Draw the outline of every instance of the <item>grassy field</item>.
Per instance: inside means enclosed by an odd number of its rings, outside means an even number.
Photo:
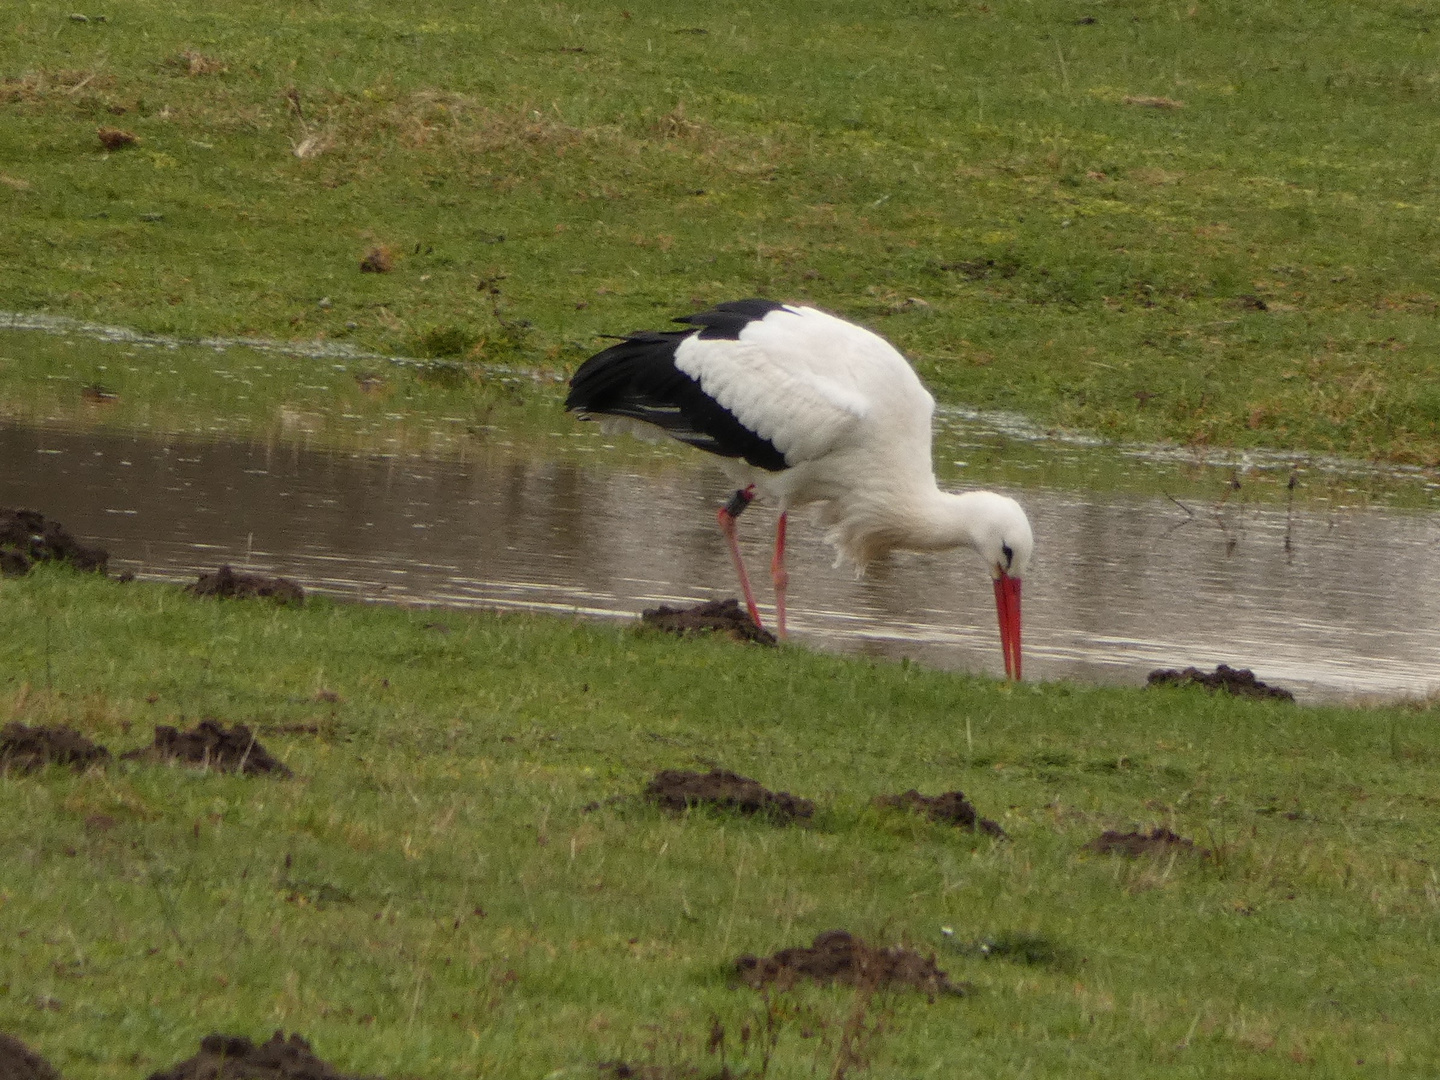
[[[719,1024],[730,1069],[750,1077],[1433,1076],[1440,1067],[1432,1019],[1440,1012],[1434,847],[1440,835],[1435,707],[1298,708],[1172,691],[1103,690],[1072,685],[1012,686],[907,666],[659,637],[556,620],[309,603],[302,609],[192,600],[171,587],[115,584],[47,568],[0,584],[0,719],[71,724],[117,751],[148,743],[151,725],[211,717],[254,724],[296,779],[240,778],[137,763],[0,778],[7,847],[0,871],[0,1022],[73,1077],[134,1078],[189,1054],[208,1031],[300,1030],[339,1067],[394,1077],[717,1076],[722,1061],[706,1049]],[[803,987],[767,1000],[729,979],[733,958],[802,943],[831,927],[929,951],[974,993],[959,999]],[[697,812],[676,819],[634,798],[655,769],[715,764],[818,801],[815,821],[800,829]],[[1002,843],[870,807],[872,796],[962,789],[1011,835]],[[1213,852],[1131,860],[1082,850],[1103,829],[1166,824]],[[1030,942],[1021,954],[981,956],[981,942]]]
[[[665,638],[559,620],[309,602],[303,609],[197,601],[160,585],[118,585],[49,568],[0,585],[0,721],[70,724],[117,751],[148,743],[153,723],[248,722],[297,775],[280,781],[119,762],[87,772],[0,776],[0,1023],[71,1077],[137,1078],[192,1053],[204,1033],[299,1031],[340,1068],[398,1078],[601,1076],[706,1077],[1225,1077],[1436,1076],[1440,964],[1436,705],[1305,709],[1179,692],[1004,684],[916,667]],[[0,421],[99,425],[437,454],[504,435],[568,454],[553,422],[560,380],[603,339],[718,300],[754,294],[809,301],[866,322],[901,344],[941,399],[1117,439],[1340,452],[1407,464],[1440,465],[1438,7],[1430,3],[887,0],[817,4],[368,3],[120,0],[91,12],[9,0],[0,24],[0,309],[127,327],[162,338],[125,348],[0,330]],[[733,984],[731,964],[839,928],[929,952],[974,993],[958,999],[805,987],[767,998]],[[816,820],[797,828],[698,812],[672,818],[635,797],[656,769],[714,764],[817,801]],[[962,789],[1011,836],[1002,843],[873,808],[872,796]],[[999,443],[964,455],[977,470],[1110,486],[1125,464],[1045,466]],[[1169,826],[1207,850],[1133,860],[1084,850],[1103,828]],[[261,338],[285,349],[169,348],[177,339]],[[1290,497],[1282,474],[1246,487]]]
[[[1433,4],[1270,0],[1176,4],[1128,0],[760,4],[730,11],[699,3],[552,3],[276,4],[119,0],[98,20],[33,0],[13,0],[0,16],[0,304],[184,336],[232,335],[359,344],[369,350],[567,371],[606,334],[655,324],[692,306],[750,293],[813,301],[869,323],[900,342],[941,397],[1118,438],[1330,449],[1414,464],[1439,462],[1437,132]],[[0,396],[12,416],[31,389],[22,358],[0,361]],[[460,380],[436,407],[453,415],[477,392]],[[224,397],[224,385],[197,369],[201,403]],[[135,142],[107,151],[100,127],[135,135]],[[378,248],[390,272],[362,273],[362,258]],[[267,353],[266,367],[280,378],[295,359]]]

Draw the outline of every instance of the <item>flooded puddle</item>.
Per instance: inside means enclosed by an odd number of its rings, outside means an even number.
[[[464,461],[334,454],[289,445],[194,441],[0,426],[0,505],[30,506],[112,551],[112,566],[154,579],[184,580],[222,564],[294,577],[309,588],[353,599],[518,609],[629,619],[645,608],[735,595],[732,570],[713,515],[729,491],[721,475],[697,457],[642,473],[624,468],[625,455],[573,454],[547,461],[493,444]],[[1026,677],[1138,684],[1152,668],[1231,663],[1311,700],[1423,695],[1440,689],[1440,517],[1435,512],[1180,503],[1166,497],[1011,488],[1030,514],[1038,540],[1036,562],[1025,582]],[[791,527],[791,628],[800,644],[851,653],[914,659],[926,665],[999,674],[1002,667],[989,580],[973,554],[901,555],[860,581],[831,568],[829,551],[802,511]],[[741,522],[749,559],[766,585],[773,515],[757,505]]]

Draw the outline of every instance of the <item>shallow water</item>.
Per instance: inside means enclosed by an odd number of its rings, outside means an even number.
[[[224,563],[294,577],[310,588],[356,599],[523,609],[629,618],[646,606],[735,595],[732,570],[712,513],[729,492],[720,474],[698,457],[639,475],[601,453],[541,461],[496,444],[465,461],[331,454],[284,444],[205,442],[0,426],[0,504],[31,506],[112,551],[112,565],[153,579],[181,580]],[[1166,497],[1085,494],[1034,488],[1011,490],[1031,514],[1038,540],[1036,563],[1024,584],[1026,677],[1139,684],[1154,667],[1231,663],[1312,700],[1421,695],[1440,689],[1440,514],[1399,510],[1182,505]],[[829,552],[802,512],[791,528],[791,626],[797,642],[813,647],[916,660],[932,666],[999,673],[1002,667],[989,580],[973,554],[901,555],[860,581],[831,568]],[[772,514],[757,505],[741,521],[752,572],[766,584]]]

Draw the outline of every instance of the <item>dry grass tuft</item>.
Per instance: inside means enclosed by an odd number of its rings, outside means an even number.
[[[93,91],[112,89],[117,83],[115,76],[102,74],[94,70],[86,71],[63,69],[48,71],[42,69],[15,76],[0,77],[0,103],[39,103],[58,96],[74,97],[80,90],[88,88]]]
[[[318,157],[326,151],[331,146],[331,139],[327,135],[307,132],[299,141],[291,140],[292,152],[295,157],[304,160],[312,159]]]
[[[187,49],[163,61],[164,67],[190,77],[218,75],[228,71],[228,66],[223,60],[194,50]]]
[[[499,109],[481,105],[464,95],[432,90],[418,91],[391,106],[381,120],[392,127],[401,143],[411,148],[448,145],[468,153],[562,151],[585,140],[591,133],[531,108],[521,106]]]
[[[1125,96],[1122,100],[1125,105],[1171,110],[1185,108],[1185,102],[1162,96]]]
[[[692,139],[701,135],[703,130],[702,125],[691,120],[686,116],[684,104],[680,102],[668,113],[658,118],[652,126],[652,133],[662,139]]]

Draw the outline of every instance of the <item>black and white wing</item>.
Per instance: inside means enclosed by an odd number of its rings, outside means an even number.
[[[574,375],[565,407],[589,416],[613,417],[644,424],[708,452],[742,459],[759,468],[775,471],[820,458],[892,414],[910,419],[902,438],[921,435],[927,457],[932,400],[902,356],[878,335],[816,309],[753,299],[721,304],[712,309],[676,320],[701,329],[635,333],[586,361]]]

